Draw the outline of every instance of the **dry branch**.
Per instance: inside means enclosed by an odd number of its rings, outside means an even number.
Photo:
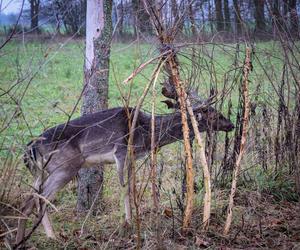
[[[235,168],[232,181],[231,191],[229,199],[229,203],[227,213],[227,217],[223,233],[226,236],[228,233],[232,222],[232,218],[234,202],[234,198],[236,191],[238,175],[239,175],[241,162],[245,149],[246,139],[248,127],[250,107],[249,94],[248,83],[249,85],[249,79],[248,81],[250,71],[252,67],[251,60],[251,49],[247,47],[246,50],[246,56],[244,64],[243,72],[242,93],[244,105],[243,106],[242,132],[239,154],[235,163]]]
[[[155,57],[148,60],[147,62],[143,63],[132,72],[130,76],[123,81],[123,84],[129,84],[127,83],[134,79],[135,77],[135,76],[139,74],[144,68],[153,62],[157,60],[162,58],[164,56],[170,53],[172,51],[166,51],[160,54],[160,55]]]
[[[167,61],[166,65],[171,73],[172,82],[174,83],[180,106],[181,119],[182,123],[182,129],[184,141],[184,146],[186,158],[187,159],[186,164],[186,172],[187,194],[186,205],[184,213],[183,223],[182,228],[183,232],[187,231],[190,225],[193,208],[194,192],[194,173],[192,163],[192,153],[190,142],[189,129],[187,116],[186,109],[187,111],[186,98],[187,94],[186,93],[182,82],[180,78],[179,70],[177,60],[175,59],[175,55],[172,54]]]
[[[198,128],[198,123],[194,115],[194,114],[189,98],[186,99],[187,104],[187,108],[190,116],[193,128],[197,142],[199,149],[200,157],[200,161],[203,168],[204,181],[205,193],[204,198],[203,219],[203,229],[206,230],[208,229],[210,217],[211,207],[211,181],[209,169],[207,161],[205,154],[205,147]]]

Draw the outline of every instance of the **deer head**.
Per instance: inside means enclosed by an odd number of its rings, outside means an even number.
[[[198,109],[194,109],[194,112],[197,116],[198,125],[202,127],[201,131],[202,130],[206,130],[204,131],[211,130],[229,132],[233,130],[234,126],[232,122],[228,119],[220,112],[218,111],[214,108],[210,106],[205,106],[207,107],[202,107]]]

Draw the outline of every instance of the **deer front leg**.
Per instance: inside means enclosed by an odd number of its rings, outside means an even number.
[[[18,226],[17,230],[16,241],[15,240],[16,245],[19,245],[23,239],[25,234],[25,230],[26,226],[27,218],[20,218],[18,221]],[[22,207],[21,212],[22,210],[22,217],[29,217],[33,210],[34,202],[35,204],[33,195],[29,195],[31,196],[27,199]]]
[[[129,184],[125,185],[124,176],[124,168],[125,164],[126,152],[127,149],[123,150],[125,151],[117,151],[114,155],[115,160],[117,167],[117,171],[119,179],[120,184],[122,189],[122,197],[124,201],[125,213],[125,223],[130,224],[131,224],[131,214],[130,195],[130,183],[128,178],[128,183]]]
[[[36,199],[33,194],[31,194],[28,199],[24,202],[21,208],[22,216],[23,217],[28,217],[32,214],[34,205],[36,203]],[[17,246],[20,245],[21,241],[23,241],[23,239],[25,235],[26,226],[27,218],[22,218],[18,220],[18,226],[17,230],[16,241],[15,242]],[[39,190],[42,182],[41,181],[41,175],[37,177],[36,178],[34,184],[34,190]]]
[[[47,212],[47,208],[45,208],[45,211],[40,211],[42,204],[41,205],[39,199],[36,199],[36,203],[37,211],[39,211],[44,214],[42,220],[42,224],[44,228],[46,234],[48,238],[55,239],[56,239],[54,231],[50,221],[49,216]]]

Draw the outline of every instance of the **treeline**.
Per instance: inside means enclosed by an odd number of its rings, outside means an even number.
[[[223,36],[232,37],[232,33],[237,37],[253,35],[257,37],[264,38],[272,37],[280,31],[287,31],[294,37],[299,37],[299,20],[298,15],[300,8],[300,1],[294,0],[200,0],[195,1],[187,0],[173,0],[163,1],[160,0],[147,2],[158,5],[161,10],[162,20],[167,24],[172,24],[176,23],[178,35],[182,37],[210,37],[217,34]],[[86,4],[86,0],[29,0],[29,9],[25,10],[22,16],[23,24],[31,23],[28,31],[38,33],[45,29],[52,32],[70,35],[74,34],[85,35]],[[133,38],[139,36],[149,36],[153,35],[153,31],[148,14],[145,10],[143,0],[113,0],[112,20],[115,30],[115,37],[119,39]]]

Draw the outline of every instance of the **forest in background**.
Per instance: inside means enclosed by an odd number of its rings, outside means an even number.
[[[30,239],[28,244],[40,248],[58,247],[69,248],[136,248],[139,236],[144,249],[163,248],[261,248],[298,248],[300,240],[299,196],[300,192],[300,107],[299,22],[298,17],[300,2],[295,0],[211,1],[157,1],[160,18],[167,34],[174,32],[168,27],[175,27],[175,39],[171,44],[178,57],[181,77],[187,88],[196,88],[204,98],[217,93],[214,107],[235,123],[235,132],[225,133],[210,131],[204,134],[205,153],[212,181],[212,209],[209,230],[201,231],[205,190],[202,166],[195,141],[193,152],[195,200],[190,232],[184,236],[181,230],[187,194],[184,146],[179,142],[165,147],[158,153],[157,168],[157,183],[160,200],[159,224],[153,214],[151,191],[145,176],[150,176],[149,159],[138,163],[136,184],[141,196],[138,206],[142,233],[138,236],[135,225],[131,234],[122,233],[119,188],[114,166],[107,166],[105,172],[102,205],[95,216],[76,216],[76,182],[71,182],[53,202],[58,211],[50,208],[52,219],[60,240],[48,241],[39,228]],[[13,237],[18,208],[23,197],[30,189],[31,177],[21,161],[26,144],[45,129],[66,121],[71,114],[72,118],[80,116],[81,95],[83,78],[86,1],[28,1],[21,15],[11,15],[14,24],[1,23],[0,80],[1,126],[0,130],[1,162],[0,212],[1,216],[0,241],[5,245],[5,236]],[[157,62],[150,63],[125,87],[123,81],[142,65],[160,54],[163,49],[158,41],[151,17],[141,1],[113,1],[112,15],[113,33],[109,81],[109,107],[123,106],[122,94],[131,93],[129,100],[130,106],[135,106],[145,87],[150,81]],[[251,48],[251,69],[249,73],[249,128],[238,180],[238,189],[235,199],[232,227],[228,236],[223,235],[232,178],[241,144],[245,103],[243,99],[243,89],[246,48]],[[166,74],[161,74],[156,89],[156,113],[169,113],[160,93]],[[141,109],[151,112],[153,98],[150,92]]]
[[[295,0],[253,0],[249,1],[243,0],[215,0],[187,1],[170,0],[160,2],[163,7],[161,13],[163,19],[169,24],[178,21],[177,31],[181,36],[182,39],[206,39],[216,36],[216,34],[231,40],[243,37],[247,35],[252,38],[257,37],[261,39],[271,39],[276,38],[277,29],[284,30],[294,36],[299,36],[299,22],[298,15],[300,7],[299,1]],[[26,33],[45,33],[52,37],[53,34],[74,35],[83,36],[85,32],[86,8],[86,0],[67,1],[53,0],[30,0],[24,2],[24,10],[19,18],[17,30],[20,34],[22,30]],[[150,21],[150,17],[143,6],[143,2],[139,0],[118,0],[113,1],[112,12],[112,21],[115,28],[115,39],[122,41],[133,39],[140,35],[142,40],[149,42],[149,37],[153,37],[155,33]],[[9,34],[10,28],[17,22],[19,13],[12,13],[8,14],[0,13],[0,24],[3,34]],[[5,10],[5,4],[1,7]],[[22,1],[19,1],[20,8]]]

